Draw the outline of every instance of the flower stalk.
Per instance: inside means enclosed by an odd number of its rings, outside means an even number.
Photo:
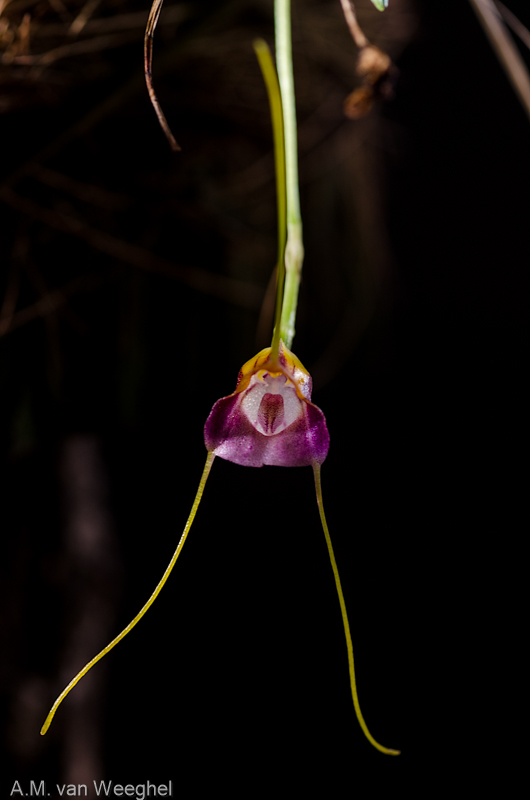
[[[295,324],[299,291],[304,255],[302,222],[300,208],[298,170],[297,130],[291,38],[291,15],[290,0],[275,0],[275,35],[276,65],[283,109],[285,134],[286,185],[287,205],[287,240],[285,254],[285,284],[281,314],[281,337],[287,348],[291,348],[295,333]]]

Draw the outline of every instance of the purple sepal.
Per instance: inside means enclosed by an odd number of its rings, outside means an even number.
[[[206,448],[215,455],[243,466],[260,467],[264,465],[285,466],[307,466],[316,463],[321,464],[326,458],[329,447],[329,435],[324,414],[317,406],[305,400],[299,400],[300,405],[299,414],[294,422],[276,434],[266,435],[257,430],[244,411],[242,406],[246,391],[222,398],[216,402],[205,424],[204,433]]]

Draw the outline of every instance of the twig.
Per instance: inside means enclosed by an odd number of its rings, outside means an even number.
[[[19,48],[20,52],[24,54],[29,53],[30,49],[30,38],[31,18],[31,14],[28,12],[24,14],[24,15],[19,27],[18,33],[20,42]]]
[[[101,0],[88,0],[84,5],[79,13],[72,23],[68,31],[68,35],[73,36],[77,36],[83,29],[94,12],[100,4]]]
[[[152,77],[152,62],[154,34],[163,3],[163,0],[153,0],[147,23],[144,40],[144,67],[146,84],[150,99],[161,127],[165,134],[170,146],[173,151],[180,151],[181,149],[172,133],[159,103],[153,86]]]
[[[7,7],[12,0],[0,0],[0,16],[1,16],[6,7]]]
[[[345,18],[347,24],[353,39],[356,45],[359,49],[366,47],[369,43],[368,39],[366,38],[359,25],[357,20],[353,3],[349,0],[340,0]]]
[[[495,0],[495,4],[498,10],[507,24],[512,30],[529,49],[530,47],[530,32],[511,11],[498,0]]]
[[[83,35],[89,35],[125,31],[123,30],[145,29],[148,18],[147,10],[123,14],[117,14],[110,17],[102,17],[88,20],[82,30]],[[158,25],[176,25],[190,16],[190,10],[188,6],[179,4],[163,8]],[[48,23],[38,26],[33,34],[34,39],[39,38],[62,37],[68,34],[69,26],[61,23]]]
[[[377,99],[385,99],[392,96],[392,79],[396,71],[389,56],[379,48],[372,45],[362,31],[357,20],[353,3],[349,0],[340,0],[346,21],[353,39],[358,49],[356,72],[363,80],[362,85],[353,91],[345,100],[343,106],[344,113],[348,118],[356,120],[368,114]]]
[[[55,62],[60,59],[74,56],[86,53],[98,52],[127,44],[136,40],[137,36],[135,32],[123,32],[125,33],[102,36],[95,38],[81,40],[57,47],[42,54],[30,55],[19,55],[13,56],[7,53],[2,56],[2,63],[33,66],[34,65],[45,66]]]
[[[469,0],[492,46],[523,106],[530,119],[530,79],[525,65],[501,17],[492,0]]]

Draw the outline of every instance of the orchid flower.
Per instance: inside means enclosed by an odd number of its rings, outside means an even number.
[[[260,467],[264,465],[281,466],[306,466],[323,463],[329,450],[329,435],[324,414],[311,402],[312,378],[296,356],[280,341],[278,356],[274,357],[271,347],[264,349],[241,367],[236,388],[232,394],[217,401],[206,422],[204,433],[206,446],[209,452],[243,466]]]
[[[280,86],[268,47],[263,41],[254,44],[267,87],[273,123],[278,198],[278,253],[275,325],[271,345],[246,362],[240,370],[235,391],[215,403],[205,423],[204,438],[208,454],[195,499],[183,532],[169,564],[150,598],[126,628],[84,667],[73,679],[55,701],[41,730],[42,736],[46,733],[60,704],[83,676],[133,629],[154,602],[168,579],[181,552],[194,519],[214,460],[216,456],[243,466],[260,467],[264,465],[300,467],[310,465],[313,469],[318,507],[335,581],[342,617],[347,647],[351,690],[355,712],[364,733],[373,746],[384,753],[396,755],[400,752],[383,747],[372,737],[361,713],[356,686],[351,635],[340,579],[323,507],[320,468],[327,456],[329,447],[329,434],[323,412],[311,402],[312,382],[310,374],[284,342],[283,333],[289,345],[294,334],[293,311],[293,293],[288,290],[290,276],[299,271],[304,250],[296,239],[301,233],[301,224],[295,218],[288,227],[288,182],[286,176],[285,144]],[[289,256],[288,232],[295,237],[291,242],[291,262]],[[279,62],[281,48],[276,46]]]

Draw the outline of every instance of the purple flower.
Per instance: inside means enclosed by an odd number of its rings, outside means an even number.
[[[205,445],[215,455],[243,466],[260,467],[264,465],[287,466],[304,466],[320,464],[325,460],[329,447],[329,435],[324,415],[320,409],[311,402],[312,381],[310,375],[293,353],[281,341],[278,356],[274,358],[270,347],[263,350],[245,364],[240,371],[236,389],[232,394],[217,401],[213,407],[204,427]]]

